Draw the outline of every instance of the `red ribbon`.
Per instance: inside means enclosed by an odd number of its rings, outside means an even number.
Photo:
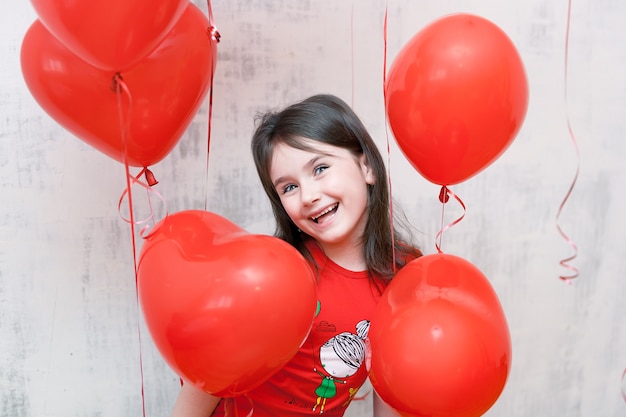
[[[208,197],[208,184],[209,162],[210,149],[212,125],[213,96],[215,68],[216,66],[212,63],[211,67],[209,96],[208,109],[208,115],[207,150],[205,166],[205,187],[204,210],[207,211]],[[210,0],[207,1],[209,26],[207,30],[211,41],[218,43],[220,42],[221,36],[214,24],[213,14]],[[217,59],[217,57],[213,55],[213,60]]]
[[[626,368],[625,368],[622,374],[621,382],[622,382],[621,388],[621,392],[623,400],[626,402],[626,379]]]
[[[132,226],[144,225],[139,233],[142,238],[147,238],[152,234],[147,232],[156,224],[156,218],[151,196],[156,196],[165,207],[166,205],[165,198],[151,187],[159,183],[149,169],[144,167],[135,177],[127,173],[127,187],[122,193],[118,202],[118,211],[121,218]],[[134,211],[132,201],[132,186],[136,184],[143,187],[146,191],[149,208],[149,213],[146,218],[139,220],[135,220]],[[124,217],[121,211],[124,200],[128,194],[129,200],[129,218]],[[143,174],[145,178],[145,182],[141,181],[140,178]],[[164,215],[167,218],[167,209]],[[135,249],[133,244],[133,251]]]
[[[223,399],[224,405],[224,413],[225,417],[239,417],[239,410],[236,402],[234,398],[231,397]],[[246,417],[252,417],[254,409],[254,404],[252,399],[247,394],[243,394],[244,398],[248,400],[250,407],[249,411],[246,415]]]
[[[120,125],[120,130],[123,147],[123,160],[125,168],[126,178],[126,189],[125,193],[128,193],[131,233],[132,248],[135,279],[136,299],[137,311],[140,311],[138,290],[137,273],[137,261],[135,235],[135,229],[132,200],[130,169],[127,156],[127,135],[129,128],[130,117],[126,117],[122,100],[122,91],[127,98],[129,103],[128,112],[129,116],[132,109],[132,97],[128,88],[120,74],[116,73],[112,80],[111,89],[117,94],[118,114]],[[145,394],[145,389],[143,365],[142,346],[141,330],[139,320],[137,320],[137,327],[139,347],[139,366],[141,381],[142,409],[142,416],[146,417]]]
[[[394,214],[391,172],[391,153],[389,135],[388,130],[386,130],[387,169],[389,196],[391,242],[395,242]],[[386,89],[387,81],[387,55],[388,7],[388,3],[386,1],[383,26],[383,95],[385,111],[385,118],[387,114],[387,87]],[[392,243],[393,247],[392,254],[392,263],[394,274],[396,271],[396,259],[395,244]]]
[[[435,245],[438,253],[443,253],[441,248],[442,242],[443,233],[450,228],[458,223],[464,218],[466,213],[466,209],[465,205],[461,199],[446,186],[444,185],[441,189],[439,195],[439,199],[442,204],[441,221],[442,226],[440,230],[437,234],[435,240]],[[452,222],[444,226],[444,221],[445,205],[449,200],[450,197],[453,197],[460,205],[463,209],[463,214]]]
[[[569,284],[571,280],[577,277],[579,273],[578,269],[569,263],[577,257],[578,251],[577,246],[571,238],[565,233],[560,225],[560,219],[563,209],[571,194],[579,176],[580,166],[580,151],[571,125],[568,107],[567,87],[568,73],[569,31],[570,33],[571,5],[571,0],[568,3],[566,32],[565,43],[564,74],[564,99],[566,111],[566,120],[568,131],[576,153],[576,168],[574,177],[568,190],[557,211],[556,218],[556,226],[557,230],[561,236],[573,250],[573,254],[561,260],[559,264],[569,271],[570,275],[560,275],[560,279]]]

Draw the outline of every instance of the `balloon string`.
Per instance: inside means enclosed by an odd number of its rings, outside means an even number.
[[[462,200],[445,185],[440,189],[439,199],[442,204],[441,217],[441,229],[437,234],[435,240],[435,245],[438,253],[443,253],[441,248],[442,244],[442,238],[444,232],[458,223],[465,217],[466,211],[466,207]],[[450,197],[453,197],[460,205],[463,209],[463,214],[458,218],[452,222],[444,226],[444,219],[445,205],[449,200]]]
[[[626,402],[626,368],[625,368],[622,374],[621,383],[622,381],[621,388],[621,392],[623,400]]]
[[[388,175],[389,198],[390,226],[392,250],[392,269],[395,274],[397,269],[396,264],[395,236],[394,217],[393,192],[391,174],[391,150],[388,130],[386,130],[387,169]],[[387,113],[386,109],[387,103],[387,91],[386,87],[387,83],[387,48],[388,26],[388,2],[386,1],[385,6],[385,10],[383,24],[383,96],[385,111],[385,117]]]
[[[233,397],[223,399],[224,403],[224,413],[225,417],[239,417],[239,412],[236,401]],[[254,410],[254,405],[253,401],[248,394],[243,394],[243,397],[248,400],[250,406],[250,410],[246,416],[247,417],[252,417]]]
[[[212,10],[211,1],[209,0],[207,2],[208,15],[209,27],[209,31],[211,38],[212,39],[217,43],[219,43],[221,35],[219,33],[216,28],[214,24],[214,18]]]
[[[208,199],[208,185],[209,169],[212,123],[213,99],[214,82],[215,68],[216,68],[215,61],[218,58],[212,54],[209,91],[208,109],[207,150],[205,168],[205,187],[204,210],[207,211]],[[214,19],[210,0],[207,1],[209,26],[208,29],[209,41],[210,39],[209,47],[213,49],[213,43],[217,44],[220,42],[221,36],[214,24]]]
[[[564,72],[564,98],[566,113],[566,118],[567,128],[576,153],[576,168],[574,177],[568,190],[564,198],[558,208],[556,216],[556,227],[560,235],[569,245],[573,251],[572,255],[561,260],[560,265],[569,271],[570,275],[560,275],[560,279],[569,284],[571,280],[577,277],[579,273],[578,269],[569,263],[577,257],[578,251],[577,246],[571,238],[565,233],[560,225],[560,218],[564,207],[571,195],[578,178],[580,169],[580,151],[572,128],[569,114],[567,89],[568,81],[568,64],[569,40],[571,13],[571,0],[568,3],[566,28],[565,47]]]
[[[354,103],[355,81],[355,73],[354,44],[355,46],[354,37],[354,0],[352,0],[351,4],[350,25],[351,33],[350,31],[351,37],[351,103],[354,108]]]
[[[253,401],[249,395],[245,394],[244,393],[244,397],[249,401],[250,407],[251,407],[249,412],[246,417],[250,417],[253,415],[254,409],[254,405]]]
[[[113,78],[111,87],[113,88],[117,96],[118,114],[120,125],[120,130],[123,147],[123,159],[126,177],[126,190],[128,196],[131,231],[131,236],[133,260],[135,279],[136,302],[137,310],[139,312],[139,302],[137,272],[137,262],[135,233],[132,198],[129,162],[128,163],[127,135],[129,128],[130,115],[132,108],[132,96],[121,75],[122,74],[116,73]],[[139,366],[141,385],[142,416],[146,417],[145,392],[145,388],[143,364],[142,345],[140,322],[138,318],[137,326],[139,349]],[[129,117],[125,117],[123,109],[122,94],[122,90],[127,97],[129,104],[128,113]]]

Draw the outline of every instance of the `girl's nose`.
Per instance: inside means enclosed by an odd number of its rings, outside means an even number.
[[[321,196],[321,193],[316,183],[312,181],[305,184],[300,184],[301,192],[301,200],[304,205],[309,205],[313,204],[319,200]]]

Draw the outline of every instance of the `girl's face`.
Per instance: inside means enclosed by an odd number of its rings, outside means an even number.
[[[285,210],[296,226],[303,232],[314,238],[325,249],[359,245],[367,219],[368,192],[367,185],[375,182],[374,176],[364,157],[357,157],[346,149],[308,139],[303,139],[304,143],[315,151],[300,150],[281,143],[274,148],[270,167],[270,177]]]

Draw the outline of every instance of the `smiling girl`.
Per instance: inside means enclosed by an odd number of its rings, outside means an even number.
[[[318,310],[311,332],[294,358],[271,378],[244,396],[223,401],[199,390],[191,384],[185,383],[174,408],[173,417],[200,417],[234,415],[225,410],[234,403],[238,415],[252,414],[260,417],[325,415],[342,416],[358,390],[367,379],[366,358],[367,335],[372,314],[382,292],[397,271],[422,253],[402,237],[391,221],[389,185],[383,159],[373,140],[358,117],[344,101],[332,95],[316,95],[277,112],[269,112],[262,116],[252,139],[252,150],[259,178],[270,200],[276,223],[276,236],[290,243],[308,259],[317,274],[318,284]],[[375,417],[398,415],[375,395],[373,412]]]

